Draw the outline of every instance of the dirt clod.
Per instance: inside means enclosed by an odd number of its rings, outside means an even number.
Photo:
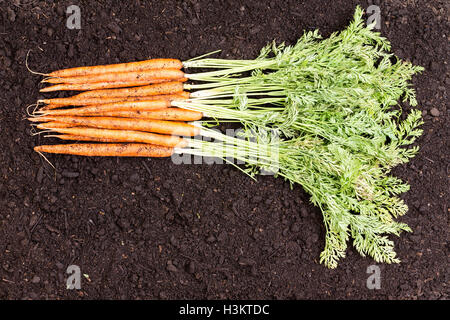
[[[430,110],[430,114],[435,117],[439,117],[440,113],[438,109],[437,108],[433,108]]]

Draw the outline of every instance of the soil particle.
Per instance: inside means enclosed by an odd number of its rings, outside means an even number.
[[[44,168],[41,166],[38,170],[36,177],[36,179],[39,184],[43,182],[42,181],[44,176]]]
[[[195,263],[194,261],[190,261],[186,266],[185,270],[186,270],[187,273],[191,274],[195,273],[196,270]]]
[[[8,19],[10,22],[14,22],[16,19],[16,15],[15,11],[8,7],[7,10]]]
[[[173,235],[171,235],[170,238],[170,242],[174,247],[178,247],[179,246],[179,242],[175,236]]]
[[[210,235],[206,240],[207,243],[212,243],[216,241],[216,237],[214,235]]]
[[[75,49],[73,44],[70,44],[68,48],[67,55],[69,58],[73,58],[75,54]]]
[[[167,263],[167,268],[166,266],[167,271],[173,272],[175,272],[173,273],[178,272],[178,268],[174,265],[173,265],[172,261],[169,260]]]
[[[301,217],[304,218],[308,217],[309,213],[307,208],[306,207],[302,207],[300,210]]]
[[[255,264],[256,263],[254,259],[244,257],[240,257],[238,261],[238,264],[242,266],[251,266]]]
[[[226,232],[224,231],[223,231],[219,233],[217,237],[217,240],[220,242],[225,242],[227,240],[228,236]]]
[[[80,176],[79,172],[75,172],[67,171],[66,170],[61,173],[61,174],[63,177],[70,178],[76,178]]]
[[[438,109],[437,108],[433,108],[430,110],[430,114],[435,117],[439,117],[440,113]]]
[[[136,183],[140,180],[140,177],[138,173],[135,173],[131,175],[129,180],[131,181],[129,182]]]
[[[121,32],[122,32],[122,30],[117,23],[113,22],[109,23],[111,24],[108,24],[107,28],[113,32],[113,33],[118,34]]]
[[[41,280],[39,276],[34,276],[31,281],[32,283],[36,284],[40,282]]]
[[[300,227],[297,223],[293,223],[295,224],[292,224],[290,231],[291,229],[291,232],[296,233],[300,231]]]

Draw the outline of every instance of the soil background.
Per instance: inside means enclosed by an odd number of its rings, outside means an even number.
[[[448,238],[449,144],[447,90],[450,83],[448,66],[449,30],[448,1],[317,1],[196,1],[50,1],[0,0],[0,298],[9,299],[448,299]],[[372,259],[362,257],[352,248],[334,271],[317,263],[324,244],[324,230],[320,211],[309,203],[308,195],[298,186],[291,190],[288,183],[270,176],[261,176],[256,183],[229,165],[176,165],[169,159],[109,158],[88,158],[58,155],[49,157],[56,171],[31,150],[45,139],[31,135],[25,112],[26,107],[40,97],[38,88],[41,77],[28,72],[24,64],[27,51],[31,49],[29,67],[42,73],[66,67],[124,62],[157,57],[174,57],[184,60],[218,49],[223,58],[254,58],[261,47],[273,40],[292,44],[307,30],[319,29],[324,37],[347,26],[358,3],[365,9],[371,4],[379,5],[381,12],[381,31],[392,43],[394,53],[427,69],[413,80],[424,117],[424,134],[419,140],[420,154],[409,163],[396,169],[395,174],[411,183],[411,190],[403,196],[410,209],[403,219],[415,231],[395,239],[397,252],[402,262],[396,265],[376,264]],[[66,290],[66,270],[69,265],[79,265],[82,275],[81,290]],[[81,8],[81,30],[71,30],[66,27],[66,8],[73,3]],[[380,266],[381,286],[380,290],[369,290],[366,285],[368,266]]]

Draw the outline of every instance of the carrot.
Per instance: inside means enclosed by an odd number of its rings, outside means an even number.
[[[75,126],[71,124],[58,122],[54,121],[50,121],[50,122],[41,123],[36,126],[39,129],[46,130],[44,129],[51,128],[66,128]]]
[[[83,107],[66,109],[50,110],[39,110],[35,113],[46,115],[76,115],[80,116],[85,115],[100,115],[106,112],[123,111],[123,110],[132,111],[145,111],[157,109],[161,109],[170,107],[170,101],[162,99],[158,100],[134,101],[124,101],[112,103],[85,106]]]
[[[156,79],[152,80],[144,81],[116,82],[112,81],[108,82],[82,83],[64,83],[58,84],[40,89],[40,92],[69,91],[79,91],[96,90],[117,88],[130,87],[145,86],[153,84],[168,82],[172,81],[172,79]],[[183,82],[187,81],[187,78],[181,78],[176,81]]]
[[[119,141],[114,139],[102,138],[98,138],[90,137],[75,135],[63,134],[59,134],[61,135],[49,135],[46,137],[53,137],[65,140],[71,140],[84,141],[103,142],[121,142]]]
[[[91,115],[98,115],[112,117],[120,117],[140,119],[170,120],[179,121],[191,121],[200,120],[204,115],[200,112],[179,108],[165,108],[163,109],[154,110],[148,111],[134,110],[108,111]]]
[[[62,98],[44,99],[38,100],[38,103],[43,103],[48,105],[42,107],[40,110],[48,110],[58,108],[63,106],[80,105],[93,105],[109,103],[119,102],[127,100],[128,101],[144,101],[164,99],[169,101],[176,100],[182,100],[189,99],[190,93],[185,91],[174,94],[147,96],[134,97],[130,98],[125,97],[95,98],[79,98],[78,95],[66,98]]]
[[[199,134],[200,130],[199,128],[187,123],[174,121],[153,120],[107,117],[90,117],[68,116],[43,116],[39,117],[28,118],[31,122],[36,122],[53,121],[67,123],[74,125],[98,128],[125,130],[145,131],[166,134],[185,136],[194,136]]]
[[[81,93],[73,97],[82,98],[121,97],[125,97],[127,98],[135,96],[146,96],[168,94],[175,94],[183,91],[184,86],[182,82],[176,81],[171,82],[166,82],[164,83],[130,88],[114,89],[94,90]]]
[[[116,72],[124,72],[137,71],[151,69],[173,68],[180,69],[182,68],[182,62],[177,59],[152,59],[143,61],[117,64],[103,65],[92,66],[86,67],[81,67],[71,68],[54,71],[48,74],[48,76],[55,77],[65,77],[84,76],[96,74],[100,74]]]
[[[43,82],[52,83],[80,84],[102,82],[124,82],[149,81],[159,80],[163,79],[166,81],[171,81],[180,79],[185,77],[184,72],[178,69],[151,69],[142,71],[122,72],[98,74],[84,76],[69,77],[61,78],[60,77],[54,78],[48,78],[43,80]]]
[[[48,129],[59,133],[104,139],[111,139],[122,142],[136,142],[145,143],[168,147],[183,147],[187,146],[187,142],[185,139],[175,136],[130,130],[118,130],[104,129],[80,127],[75,127],[73,128],[48,128]]]
[[[131,157],[167,157],[171,156],[173,152],[173,148],[169,148],[165,147],[148,144],[130,143],[124,144],[73,144],[51,145],[43,145],[34,147],[35,152],[39,152],[76,155],[89,156],[124,156]]]
[[[169,80],[156,79],[152,81],[146,81],[124,82],[103,82],[89,83],[71,84],[63,83],[50,86],[43,88],[38,91],[42,92],[65,91],[79,91],[92,90],[105,89],[116,88],[129,87],[140,86],[169,81]]]

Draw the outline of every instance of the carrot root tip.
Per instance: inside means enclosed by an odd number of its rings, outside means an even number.
[[[48,74],[38,72],[34,71],[29,68],[28,61],[29,55],[31,51],[31,50],[32,49],[28,50],[26,57],[25,62],[26,67],[30,73],[44,76],[48,76]]]
[[[30,104],[30,105],[26,107],[26,112],[28,116],[32,117],[36,117],[36,110],[38,107],[38,103],[34,103],[36,104]],[[30,111],[29,111],[32,106],[34,106],[34,108],[32,112],[30,114]]]
[[[49,163],[52,168],[56,170],[55,166],[49,161],[47,157],[45,157],[45,155],[39,150],[42,148],[38,148],[41,146],[36,146],[35,148],[34,146],[34,151],[38,153],[41,157],[43,157],[46,162]]]
[[[30,131],[31,131],[31,135],[33,136],[45,133],[49,133],[54,131],[50,129],[52,128],[48,128],[48,130],[36,131],[35,131],[33,127]]]

